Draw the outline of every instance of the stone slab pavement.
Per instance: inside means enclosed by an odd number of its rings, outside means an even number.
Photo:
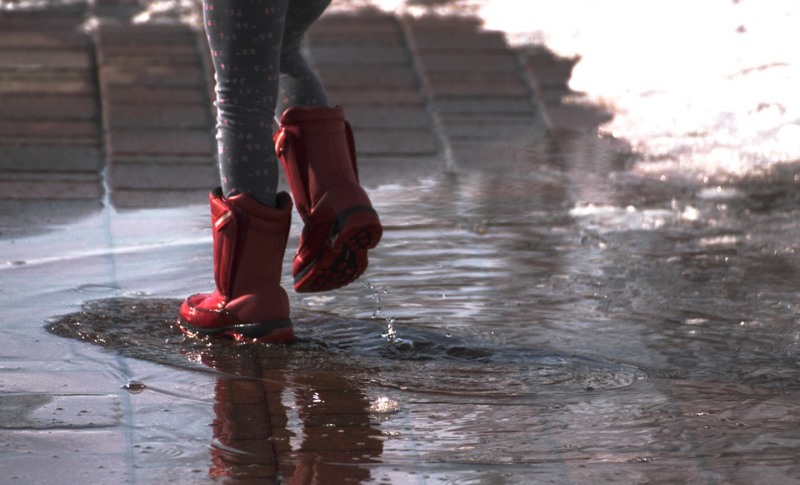
[[[110,205],[117,210],[203,204],[211,187],[218,183],[214,157],[213,81],[203,34],[190,25],[130,23],[131,4],[99,2],[25,11],[5,11],[0,16],[0,238],[20,238],[36,230],[26,219],[55,224],[76,220]],[[509,163],[536,150],[546,150],[562,131],[592,129],[602,116],[562,104],[574,59],[560,59],[541,47],[511,50],[500,33],[483,30],[477,19],[399,17],[371,10],[349,14],[329,14],[319,21],[307,37],[306,52],[327,86],[332,102],[345,106],[356,133],[361,180],[368,186],[455,170],[493,170],[498,159]],[[47,482],[54,479],[30,451],[47,452],[60,462],[61,483],[120,483],[133,474],[129,465],[150,447],[136,449],[125,424],[135,421],[117,395],[94,395],[92,386],[111,378],[85,361],[54,371],[44,359],[39,372],[20,370],[0,374],[0,432],[12,459],[9,463],[22,481]],[[245,413],[244,406],[278,405],[268,389],[254,389],[252,401],[234,402],[229,409],[216,409],[222,415],[265,420],[263,412]],[[263,447],[266,422],[234,422],[230,438]],[[294,458],[278,448],[252,477],[273,477],[277,466],[291,466]],[[318,446],[334,453],[369,451],[371,440],[350,451],[336,440],[319,439]],[[358,424],[366,418],[364,408],[348,409],[344,398],[342,407],[328,411]],[[3,359],[27,358],[29,350],[10,341]],[[46,401],[40,394],[55,388],[61,389],[59,399]],[[184,469],[177,468],[166,475],[188,484]],[[232,385],[254,386],[254,381],[233,380]],[[199,425],[186,418],[189,436]]]
[[[111,202],[117,209],[198,203],[218,180],[213,157],[213,82],[203,34],[184,24],[132,24],[125,3],[98,2],[92,7],[82,4],[59,8],[3,12],[0,24],[0,205],[14,206],[14,200],[44,206],[73,207],[77,215]],[[369,10],[355,15],[327,14],[307,36],[307,52],[326,85],[333,102],[344,105],[356,130],[361,171],[366,184],[376,184],[399,175],[432,173],[457,166],[479,166],[508,152],[508,137],[525,138],[530,146],[539,144],[555,119],[564,127],[577,126],[574,120],[587,118],[560,104],[574,60],[557,58],[542,48],[535,52],[509,49],[501,33],[483,31],[478,20],[463,18],[403,18]]]

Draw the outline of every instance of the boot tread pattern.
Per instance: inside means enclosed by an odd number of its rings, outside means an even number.
[[[300,292],[318,292],[327,291],[343,287],[354,281],[361,276],[368,266],[368,250],[377,246],[382,234],[382,228],[374,211],[370,209],[353,214],[349,214],[341,224],[341,230],[332,235],[314,262],[302,272],[295,276],[295,291]]]

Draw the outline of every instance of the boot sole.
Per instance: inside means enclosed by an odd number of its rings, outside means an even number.
[[[291,320],[289,318],[260,323],[240,324],[210,329],[203,329],[191,325],[181,319],[178,320],[178,327],[184,334],[190,337],[202,336],[217,337],[228,337],[240,342],[267,343],[290,343],[294,341],[294,334]]]
[[[382,227],[376,212],[370,207],[354,207],[339,215],[332,225],[329,236],[319,255],[303,270],[294,276],[294,290],[301,293],[328,291],[346,286],[361,276],[368,266],[368,250],[376,247],[382,236]]]

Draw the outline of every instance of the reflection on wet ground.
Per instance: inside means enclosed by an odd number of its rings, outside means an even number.
[[[214,368],[215,386],[211,475],[277,477],[301,484],[332,473],[358,481],[390,479],[418,472],[421,482],[518,483],[528,481],[693,481],[720,483],[770,476],[777,482],[797,479],[799,366],[797,206],[794,186],[772,181],[766,196],[762,179],[719,188],[690,183],[669,172],[655,178],[628,171],[610,141],[577,135],[559,140],[564,151],[500,170],[444,174],[409,184],[386,185],[373,190],[388,231],[364,282],[334,293],[293,298],[299,342],[291,347],[231,346],[219,343],[187,341],[171,327],[178,301],[134,297],[94,300],[79,312],[47,324],[51,332],[108,346],[117,354],[179,367],[189,374]],[[143,257],[135,251],[114,255],[121,294],[147,282],[125,260]],[[204,249],[190,244],[177,252],[210,265]]]
[[[93,477],[84,482],[201,483],[205,480],[296,483],[572,483],[622,482],[785,483],[800,480],[799,395],[800,235],[799,165],[786,163],[720,183],[630,155],[623,140],[596,136],[586,107],[560,118],[569,127],[578,112],[582,130],[562,131],[556,116],[552,137],[544,136],[535,109],[519,79],[505,87],[511,99],[485,104],[502,113],[486,125],[483,107],[457,98],[494,86],[479,76],[454,84],[462,76],[439,72],[431,62],[424,83],[442,109],[431,122],[414,80],[408,87],[405,123],[443,131],[420,156],[411,176],[398,161],[379,152],[396,122],[374,106],[361,106],[362,123],[383,122],[373,133],[371,193],[387,229],[382,244],[371,256],[371,268],[359,283],[333,293],[292,297],[298,342],[289,348],[188,340],[173,328],[179,299],[212,283],[207,206],[125,210],[87,208],[86,217],[53,225],[34,238],[30,227],[3,226],[0,302],[4,305],[0,428],[8,451],[3,458],[21,479],[45,483],[53,477],[34,478],[49,464]],[[396,48],[409,32],[386,16],[359,33],[361,39],[390,31]],[[461,34],[491,51],[495,36],[474,32],[470,22]],[[429,57],[443,47],[421,22],[409,30],[430,42]],[[362,89],[328,65],[344,96]],[[427,164],[442,146],[447,144],[454,158],[438,165]],[[557,113],[561,90],[546,108]],[[301,225],[295,219],[291,248]],[[92,473],[84,463],[103,463]]]

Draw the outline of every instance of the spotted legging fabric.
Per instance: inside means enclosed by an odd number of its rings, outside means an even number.
[[[265,205],[274,206],[278,180],[278,165],[272,142],[272,120],[287,108],[293,106],[328,106],[328,100],[322,85],[301,54],[301,42],[306,31],[326,9],[331,0],[203,0],[204,23],[215,69],[216,89],[218,162],[223,193],[227,196],[237,193],[247,193]]]

